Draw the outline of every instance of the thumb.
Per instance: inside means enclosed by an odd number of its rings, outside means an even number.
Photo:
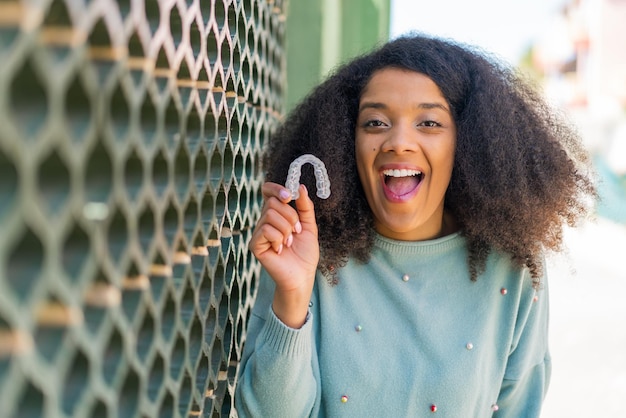
[[[317,229],[314,206],[313,201],[309,197],[307,188],[302,183],[299,187],[299,192],[300,196],[295,202],[299,217],[300,222],[304,229],[308,229],[313,228]]]

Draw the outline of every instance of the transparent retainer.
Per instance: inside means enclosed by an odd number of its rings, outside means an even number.
[[[322,199],[327,199],[330,195],[330,182],[325,165],[319,158],[311,154],[304,154],[293,161],[290,165],[285,186],[291,193],[292,199],[294,200],[299,198],[299,193],[298,189],[300,184],[301,168],[305,163],[310,163],[314,168],[314,173],[316,180],[316,195]]]

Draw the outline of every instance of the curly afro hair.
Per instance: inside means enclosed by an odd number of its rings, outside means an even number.
[[[483,271],[488,254],[493,250],[508,253],[516,266],[528,268],[536,286],[540,285],[545,250],[561,251],[563,225],[574,226],[585,217],[597,195],[590,168],[590,160],[576,132],[559,113],[552,109],[534,88],[512,69],[480,50],[449,40],[414,34],[393,40],[375,50],[344,65],[311,92],[289,115],[270,141],[263,159],[266,180],[284,184],[290,162],[302,154],[312,153],[325,162],[331,182],[332,195],[325,201],[313,196],[319,230],[321,256],[319,268],[332,283],[336,281],[336,267],[343,266],[350,256],[366,263],[372,248],[374,239],[373,216],[365,197],[358,175],[355,156],[355,129],[361,92],[376,71],[389,67],[411,70],[424,74],[435,82],[449,103],[457,128],[457,141],[453,173],[445,198],[445,208],[455,216],[468,243],[468,262],[471,279],[475,280]],[[301,181],[312,191],[315,184],[313,173],[304,165]]]

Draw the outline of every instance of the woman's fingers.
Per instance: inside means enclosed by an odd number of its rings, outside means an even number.
[[[294,224],[294,228],[299,229],[303,228],[313,232],[317,235],[317,225],[315,217],[314,205],[312,201],[309,197],[307,188],[301,184],[299,188],[300,197],[296,201],[296,207],[300,225]]]
[[[272,238],[281,243],[287,246],[290,246],[293,239],[294,224],[299,222],[298,221],[297,213],[290,207],[284,208],[284,203],[277,206],[275,201],[268,204],[260,221],[260,225],[264,226],[268,225],[273,229]]]
[[[267,182],[262,185],[261,191],[263,196],[266,201],[272,197],[273,197],[284,203],[288,203],[291,199],[291,193],[283,186],[279,184],[270,182]]]
[[[289,222],[278,214],[275,210],[270,209],[265,211],[261,217],[253,234],[250,245],[253,252],[257,257],[261,255],[270,249],[279,254],[290,239],[287,237],[291,235]]]
[[[253,245],[256,244],[256,246],[260,251],[255,251],[261,253],[270,249],[279,254],[281,253],[284,247],[283,241],[284,241],[283,235],[278,229],[274,228],[271,224],[266,223],[259,226],[257,231],[259,235]]]
[[[291,200],[291,193],[281,185],[274,183],[265,183],[262,187],[262,191],[265,201],[261,215],[251,241],[251,251],[258,257],[270,256],[267,252],[271,250],[275,254],[281,254],[285,248],[291,248],[296,242],[300,258],[306,254],[314,255],[318,252],[309,253],[311,245],[317,246],[317,235],[318,231],[315,217],[314,206],[304,185],[299,186],[300,196],[295,203],[296,208],[288,204]],[[303,231],[308,233],[301,237],[299,236]]]
[[[284,233],[286,238],[294,232],[297,232],[299,221],[299,216],[295,209],[289,205],[280,202],[273,198],[266,202],[264,210],[264,215],[265,219],[263,221],[271,223]]]
[[[300,233],[302,229],[299,217],[299,214],[292,206],[285,204],[291,202],[291,195],[289,191],[281,185],[274,183],[265,183],[262,187],[262,193],[265,200],[264,211],[272,209],[277,211],[282,216],[288,220],[291,226],[291,232]],[[296,208],[298,205],[298,201],[302,201],[299,198],[296,202]],[[312,209],[312,202],[309,202]],[[286,239],[290,236],[286,234]]]
[[[265,183],[262,187],[262,191],[265,201],[260,218],[252,238],[251,244],[253,252],[258,256],[271,249],[275,253],[280,254],[284,247],[290,247],[293,242],[293,233],[301,231],[301,227],[296,210],[291,206],[287,204],[291,199],[290,193],[283,187],[275,183]]]

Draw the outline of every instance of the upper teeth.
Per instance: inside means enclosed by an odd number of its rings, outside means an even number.
[[[421,172],[417,170],[407,169],[387,169],[389,170],[384,170],[383,173],[385,176],[400,177],[416,176],[421,175]]]

